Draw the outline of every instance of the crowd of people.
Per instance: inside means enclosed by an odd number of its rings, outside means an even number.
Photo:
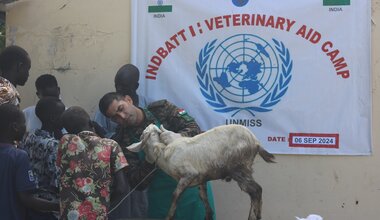
[[[116,92],[109,92],[100,98],[98,111],[92,119],[85,109],[79,106],[66,106],[60,96],[60,87],[53,74],[40,74],[35,82],[36,91],[39,101],[34,105],[20,111],[21,97],[17,90],[17,86],[23,86],[27,82],[31,65],[31,60],[27,52],[19,46],[8,46],[0,54],[0,174],[2,178],[0,185],[0,199],[1,219],[19,220],[30,219],[35,220],[71,219],[109,219],[142,218],[163,219],[167,214],[177,182],[153,164],[146,161],[142,152],[136,153],[128,151],[126,147],[138,141],[144,129],[150,124],[162,125],[169,130],[164,132],[160,136],[164,143],[168,143],[181,136],[194,136],[201,132],[197,122],[187,112],[166,100],[147,102],[145,98],[137,94],[139,83],[139,69],[131,64],[124,65],[117,72],[114,79]],[[177,206],[175,219],[186,220],[199,220],[205,218],[205,208],[199,196],[199,188],[193,187],[185,190],[181,196]],[[209,202],[214,210],[211,187],[208,183]]]

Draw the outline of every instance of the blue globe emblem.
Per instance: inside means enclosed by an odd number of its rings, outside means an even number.
[[[227,100],[237,103],[250,103],[259,100],[269,92],[275,84],[279,74],[279,68],[278,59],[275,51],[269,43],[260,37],[249,34],[239,34],[228,38],[219,44],[214,51],[210,59],[209,72],[212,84],[218,93]]]
[[[293,62],[291,58],[289,49],[286,48],[283,42],[273,39],[270,42],[256,35],[250,34],[238,34],[227,38],[217,45],[217,39],[208,42],[202,49],[196,62],[197,78],[200,87],[200,91],[206,101],[215,111],[224,113],[231,112],[233,116],[242,111],[247,111],[253,116],[258,112],[266,112],[271,111],[276,104],[279,103],[286,93],[292,77]]]
[[[249,0],[232,0],[232,1],[235,6],[242,7],[247,4]]]

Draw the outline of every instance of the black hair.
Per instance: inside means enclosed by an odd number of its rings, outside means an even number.
[[[139,82],[139,77],[140,73],[137,67],[131,64],[126,64],[120,68],[115,76],[114,82],[115,84],[116,92],[122,94],[123,96],[127,95],[131,97],[133,101],[133,103],[137,106],[139,103],[137,92],[139,85],[138,80]]]
[[[21,63],[25,63],[29,62],[29,56],[27,52],[22,48],[18,46],[14,45],[5,48],[0,54],[0,70],[2,74],[9,71],[13,66],[18,64]]]
[[[127,65],[123,65],[117,72],[114,80],[115,84],[119,83],[121,81],[127,81],[126,84],[134,84],[138,83],[139,79],[139,75],[140,73],[137,67],[132,64],[125,64]]]
[[[102,114],[106,116],[106,113],[108,109],[114,100],[118,100],[116,101],[123,100],[124,98],[124,96],[118,93],[114,92],[109,92],[102,97],[99,102],[99,110],[100,110]]]
[[[58,119],[65,109],[65,106],[59,98],[53,97],[42,97],[38,102],[36,106],[35,111],[36,116],[40,119],[42,123],[47,123],[53,118]]]
[[[82,131],[87,130],[92,127],[92,123],[90,117],[86,111],[82,108],[78,106],[73,106],[64,111],[64,112],[61,116],[61,122],[64,128],[71,134],[77,134]]]
[[[7,132],[12,123],[20,121],[24,118],[24,115],[20,109],[16,106],[12,104],[7,103],[5,104],[0,105],[0,134],[3,134]]]
[[[45,74],[41,75],[36,79],[35,84],[36,90],[42,90],[46,88],[54,87],[58,87],[58,83],[55,77],[56,76],[54,76],[50,74]]]

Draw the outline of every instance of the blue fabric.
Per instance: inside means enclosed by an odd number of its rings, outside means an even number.
[[[112,121],[101,113],[99,109],[97,109],[97,110],[94,117],[94,121],[98,123],[105,131],[106,132],[105,137],[107,138],[111,138],[115,133],[115,132],[117,125],[116,123]]]
[[[15,147],[13,145],[0,143],[0,196],[0,207],[1,219],[14,220],[21,220],[25,219],[25,208],[18,199],[17,192],[21,192],[36,189],[35,181],[32,170],[30,166],[28,156],[26,152]]]

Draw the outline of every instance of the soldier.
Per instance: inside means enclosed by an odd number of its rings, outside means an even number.
[[[192,117],[187,114],[185,110],[179,108],[166,100],[161,100],[150,104],[144,109],[135,106],[130,96],[122,96],[116,93],[108,93],[102,97],[99,103],[99,108],[101,112],[119,125],[116,134],[115,139],[121,146],[130,165],[127,171],[131,185],[135,186],[154,169],[154,165],[144,161],[140,161],[138,155],[127,150],[126,147],[138,141],[143,131],[149,124],[153,123],[158,126],[162,125],[166,128],[172,131],[163,132],[160,137],[164,142],[168,143],[179,136],[193,136],[200,133],[200,128]],[[170,207],[172,195],[177,185],[176,181],[161,170],[158,170],[139,187],[142,188],[149,186],[148,191],[148,217],[153,218],[165,218]],[[205,209],[199,195],[199,191],[197,187],[192,187],[184,191],[179,201],[176,212],[176,219],[191,220],[205,219]],[[210,186],[208,188],[211,207],[213,207],[213,199]]]
[[[118,70],[115,76],[114,81],[116,92],[124,96],[127,95],[131,97],[133,101],[134,105],[143,107],[146,105],[146,101],[144,97],[138,95],[137,90],[139,86],[139,76],[140,74],[138,68],[132,64],[125,64]],[[106,137],[111,138],[115,134],[116,130],[117,124],[113,122],[98,110],[95,112],[94,121],[97,122],[106,132]]]

